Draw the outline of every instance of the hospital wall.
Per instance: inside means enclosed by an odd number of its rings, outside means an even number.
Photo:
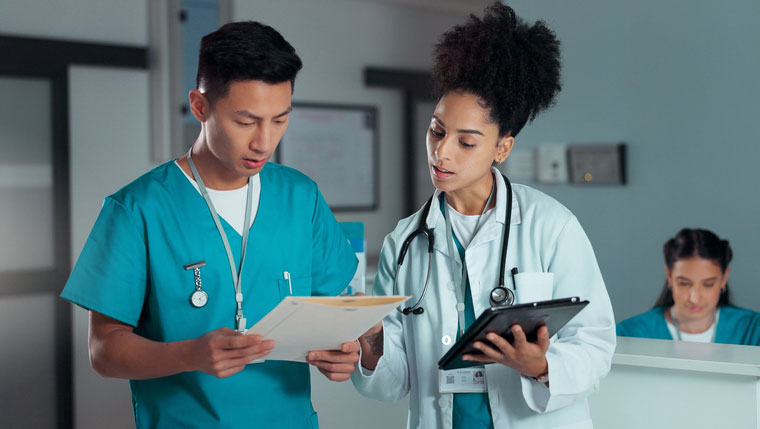
[[[564,203],[575,213],[591,239],[619,321],[652,306],[664,281],[662,245],[682,227],[707,227],[730,241],[734,256],[729,284],[736,304],[760,311],[760,228],[756,227],[760,213],[760,171],[759,86],[760,56],[755,48],[760,42],[756,24],[760,14],[760,3],[753,0],[715,2],[707,0],[567,1],[510,0],[519,15],[532,19],[543,19],[556,31],[562,44],[564,86],[555,107],[519,133],[516,150],[531,148],[543,143],[628,143],[628,183],[624,186],[533,185]]]

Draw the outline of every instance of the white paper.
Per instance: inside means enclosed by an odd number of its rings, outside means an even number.
[[[342,343],[354,341],[376,323],[381,320],[409,297],[399,296],[376,296],[308,297],[289,296],[282,301],[276,307],[249,329],[245,331],[245,335],[259,334],[263,340],[274,340],[274,349],[262,360],[280,360],[305,362],[307,353],[312,350],[339,350]]]

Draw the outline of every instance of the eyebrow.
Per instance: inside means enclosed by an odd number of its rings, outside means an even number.
[[[255,120],[262,120],[263,118],[252,113],[246,110],[239,110],[234,112],[234,114],[247,117],[252,119]],[[273,117],[276,119],[284,116],[288,114],[292,111],[292,106],[289,106],[285,111]]]
[[[709,281],[713,281],[717,280],[717,276],[714,276],[712,277],[707,278],[703,279],[698,280],[702,282]],[[691,282],[692,282],[692,279],[682,276],[677,276],[676,278],[679,280],[685,280]]]
[[[481,131],[472,129],[458,129],[457,132],[461,134],[475,134],[483,136],[485,136]],[[437,116],[433,115],[433,118],[444,127],[446,127],[445,123],[438,118]]]

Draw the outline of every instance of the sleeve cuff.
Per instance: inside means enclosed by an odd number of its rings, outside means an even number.
[[[370,370],[363,367],[361,363],[362,361],[362,350],[360,346],[359,355],[359,359],[356,364],[356,370],[357,368],[359,374],[364,377],[368,377],[372,375],[374,372],[374,370]]]
[[[521,376],[522,392],[528,406],[533,410],[540,413],[546,412],[550,397],[551,397],[550,388],[543,383],[541,383],[529,377]]]

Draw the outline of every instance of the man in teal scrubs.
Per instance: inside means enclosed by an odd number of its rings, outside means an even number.
[[[304,428],[319,427],[311,402],[308,365],[277,360],[245,365],[252,360],[264,358],[277,344],[240,332],[256,323],[288,295],[336,295],[346,287],[355,272],[357,259],[314,182],[296,170],[268,162],[287,127],[294,80],[302,65],[292,46],[273,28],[254,22],[230,23],[202,39],[197,86],[190,94],[191,111],[203,127],[189,154],[156,167],[104,200],[104,205],[61,296],[90,310],[90,355],[93,368],[103,376],[129,379],[137,427],[285,427]],[[333,381],[347,380],[358,359],[358,343],[345,343],[340,351],[312,351],[306,360]]]

